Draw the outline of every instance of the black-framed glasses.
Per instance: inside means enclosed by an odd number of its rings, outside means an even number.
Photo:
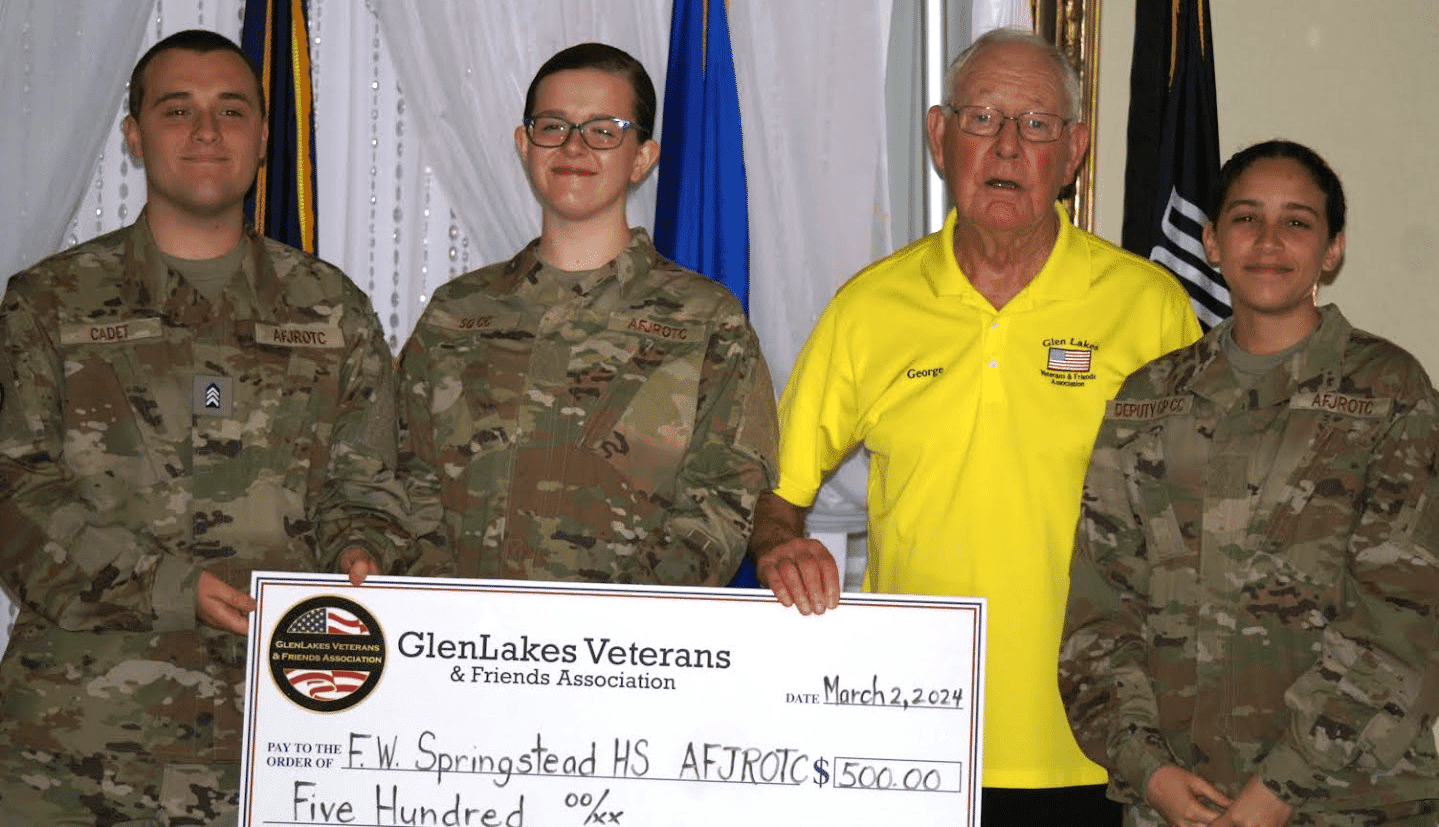
[[[614,149],[622,143],[627,132],[634,128],[634,124],[628,120],[610,117],[594,118],[578,124],[570,122],[563,118],[551,115],[540,115],[524,119],[524,124],[529,139],[537,146],[550,148],[563,146],[568,139],[572,130],[578,132],[586,145],[595,150]]]
[[[967,133],[983,137],[991,137],[998,134],[1006,121],[1014,121],[1020,138],[1030,142],[1052,142],[1058,139],[1070,121],[1055,114],[1039,112],[1026,112],[1010,117],[994,107],[969,105],[957,107],[945,105],[943,109],[949,114],[957,115],[960,129]]]

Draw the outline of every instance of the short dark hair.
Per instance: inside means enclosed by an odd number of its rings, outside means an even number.
[[[1276,139],[1252,145],[1234,154],[1222,167],[1213,192],[1209,212],[1211,220],[1216,219],[1230,190],[1242,174],[1258,160],[1274,158],[1290,159],[1302,166],[1325,197],[1325,216],[1329,238],[1333,239],[1344,229],[1347,207],[1342,185],[1336,173],[1316,152],[1306,146],[1287,140]]]
[[[543,79],[557,72],[584,69],[596,69],[624,77],[630,82],[634,95],[634,110],[633,117],[640,141],[648,140],[653,134],[657,105],[656,93],[652,82],[643,65],[627,52],[610,45],[590,42],[574,45],[555,54],[541,66],[527,90],[523,117],[527,119],[533,115],[537,87]]]
[[[249,69],[254,81],[262,117],[267,114],[263,83],[257,68],[241,48],[228,38],[210,30],[190,29],[174,33],[156,43],[142,56],[133,69],[129,87],[128,110],[130,117],[138,119],[143,104],[144,88],[144,70],[157,54],[171,50],[184,50],[203,54],[215,51],[227,51],[238,55]]]

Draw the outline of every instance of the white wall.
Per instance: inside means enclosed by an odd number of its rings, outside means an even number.
[[[1348,203],[1348,258],[1333,285],[1321,288],[1320,301],[1337,303],[1355,325],[1393,340],[1416,355],[1434,378],[1439,379],[1439,265],[1434,261],[1439,249],[1439,1],[1423,0],[1211,0],[1222,161],[1242,146],[1279,136],[1307,144],[1326,158],[1343,180]],[[1102,0],[1099,141],[1097,163],[1097,231],[1116,242],[1121,232],[1129,70],[1133,44],[1134,0]]]

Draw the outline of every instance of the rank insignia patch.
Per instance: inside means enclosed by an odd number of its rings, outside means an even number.
[[[204,416],[225,418],[231,416],[233,404],[233,385],[231,377],[195,375],[193,379],[192,404],[193,413],[197,416]]]

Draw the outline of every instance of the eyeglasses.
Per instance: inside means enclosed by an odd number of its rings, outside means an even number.
[[[971,105],[956,107],[946,105],[941,108],[948,114],[957,114],[961,131],[978,136],[987,137],[998,135],[1006,121],[1014,121],[1020,138],[1030,142],[1052,142],[1058,139],[1070,121],[1054,114],[1038,112],[1025,112],[1011,117],[992,107]]]
[[[524,125],[530,140],[537,146],[550,148],[563,146],[569,138],[572,130],[577,131],[586,145],[595,150],[615,149],[623,142],[626,132],[634,128],[634,124],[630,121],[618,118],[604,117],[596,118],[577,124],[556,116],[541,115],[524,119]]]

